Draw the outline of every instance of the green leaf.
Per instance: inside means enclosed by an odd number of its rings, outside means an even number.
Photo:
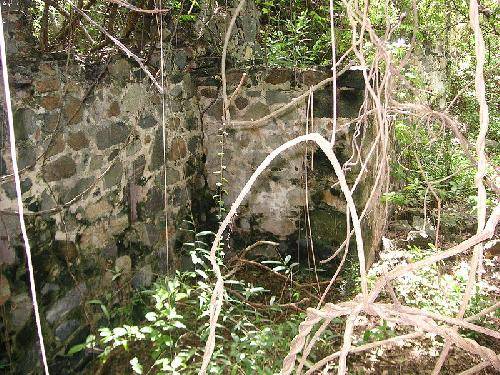
[[[208,276],[203,270],[197,269],[194,271],[199,274],[203,279],[207,279],[208,277]]]
[[[182,322],[178,321],[174,321],[173,324],[174,327],[181,329],[185,329],[187,328]]]
[[[67,355],[71,355],[70,356],[83,350],[84,348],[85,350],[86,344],[84,343],[82,344],[78,344],[70,348],[67,354]]]
[[[132,370],[137,374],[142,374],[143,372],[143,368],[141,364],[139,362],[137,357],[134,357],[134,358],[130,360],[130,365],[132,366]]]
[[[145,316],[145,318],[149,321],[153,322],[157,320],[157,314],[154,312],[148,312]]]
[[[197,232],[196,237],[200,237],[209,235],[213,235],[215,234],[211,231],[202,231],[198,233]]]
[[[127,334],[127,330],[125,328],[121,327],[117,327],[113,329],[113,334],[118,337],[119,337],[123,336]]]

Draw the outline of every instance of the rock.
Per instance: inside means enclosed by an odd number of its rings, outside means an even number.
[[[67,137],[67,141],[69,145],[73,150],[78,151],[82,149],[87,147],[89,145],[89,141],[85,135],[82,131],[80,131],[73,133],[69,133]]]
[[[108,69],[111,76],[119,80],[129,80],[131,68],[129,62],[125,59],[121,59],[109,65]]]
[[[330,85],[328,85],[326,90],[319,91],[314,94],[313,103],[314,108],[313,109],[313,114],[315,118],[332,118],[333,114],[332,99],[333,95],[332,94],[332,90]],[[337,109],[339,105],[337,102]]]
[[[293,78],[292,71],[288,69],[272,69],[268,74],[265,79],[265,82],[268,83],[275,85],[282,84],[287,82],[291,82]]]
[[[71,200],[77,196],[82,193],[91,186],[91,184],[95,181],[94,177],[89,177],[87,178],[83,178],[79,180],[77,180],[75,184],[69,189],[62,194],[63,196],[63,202],[67,202]]]
[[[62,259],[67,261],[70,262],[74,261],[77,257],[78,255],[78,251],[74,242],[70,241],[62,240],[56,240],[55,243],[55,247],[57,255]]]
[[[5,161],[1,155],[0,156],[0,176],[3,176],[7,174],[7,166]]]
[[[169,198],[171,199],[172,203],[175,207],[183,207],[187,202],[188,201],[188,197],[186,188],[179,187],[175,187]]]
[[[217,88],[213,87],[205,87],[200,90],[200,95],[207,98],[211,98],[213,99],[218,97],[218,92]]]
[[[4,275],[3,273],[0,273],[0,306],[4,305],[6,301],[10,298],[11,294],[10,284],[8,280]]]
[[[58,159],[51,163],[46,165],[44,172],[44,176],[47,181],[50,182],[68,178],[72,176],[76,173],[76,165],[72,158],[68,156],[62,156],[58,158]]]
[[[324,247],[330,252],[333,244],[341,244],[345,238],[347,229],[346,225],[345,214],[336,210],[316,209],[310,212],[311,230],[314,235],[314,245],[315,249],[322,250],[319,248]]]
[[[68,292],[67,292],[65,296],[59,300],[48,309],[46,314],[46,318],[48,322],[52,324],[57,320],[61,319],[70,312],[77,307],[83,302],[83,299],[87,292],[87,288],[84,282],[80,284]]]
[[[139,269],[134,276],[131,281],[132,286],[136,289],[143,289],[148,287],[152,284],[153,276],[152,266],[149,264]]]
[[[119,104],[117,101],[113,101],[110,105],[107,112],[108,117],[114,117],[119,116],[121,112]]]
[[[109,213],[112,212],[113,208],[109,202],[105,199],[101,199],[94,203],[87,205],[84,211],[85,218],[91,221],[94,221],[99,218],[105,216],[109,216]]]
[[[264,218],[261,223],[261,228],[265,231],[269,232],[281,237],[287,236],[293,233],[296,229],[294,224],[288,218],[278,215],[276,216],[272,216]]]
[[[191,154],[196,154],[199,148],[201,148],[202,144],[202,140],[200,136],[199,135],[195,135],[188,140],[188,149]]]
[[[419,230],[413,230],[408,233],[406,240],[408,246],[415,246],[421,248],[427,248],[429,247],[428,243],[434,243],[435,237],[435,236],[430,235],[433,233],[429,231]]]
[[[14,200],[12,199],[16,199],[16,192],[14,182],[6,182],[2,184],[2,188],[4,191],[7,197],[8,198]]]
[[[108,161],[112,161],[117,155],[118,157],[119,151],[118,149],[114,149],[109,155],[107,159]]]
[[[51,111],[57,108],[61,105],[61,99],[59,95],[48,95],[43,97],[40,101],[40,105],[47,110]]]
[[[212,104],[211,104],[206,113],[208,116],[213,117],[219,120],[221,119],[223,112],[223,106],[222,99],[218,99]]]
[[[14,131],[16,139],[20,141],[29,139],[36,131],[35,114],[31,109],[27,108],[22,108],[15,111],[13,117],[14,127]]]
[[[247,109],[242,117],[242,120],[258,120],[263,117],[269,114],[270,112],[268,105],[265,104],[261,102],[257,102],[248,107]]]
[[[197,130],[198,128],[198,123],[199,123],[197,118],[193,116],[187,116],[185,122],[186,120],[186,126],[187,130]]]
[[[290,189],[286,194],[286,198],[289,204],[292,206],[296,207],[301,206],[305,206],[306,201],[305,200],[305,196],[304,192],[300,189]]]
[[[114,274],[109,270],[107,270],[101,278],[101,287],[107,289],[111,287],[112,286]]]
[[[146,159],[144,155],[140,155],[134,160],[132,164],[133,166],[133,173],[134,173],[136,177],[138,177],[142,176],[143,173],[146,165]]]
[[[54,69],[50,64],[46,63],[42,63],[39,67],[40,74],[41,72],[43,76],[50,76],[52,77],[56,75],[56,71]]]
[[[32,182],[30,178],[29,177],[27,178],[21,182],[21,193],[23,194],[30,190],[32,186]]]
[[[113,243],[107,245],[102,249],[101,254],[103,258],[108,259],[112,259],[116,257],[118,253],[118,251],[116,243],[113,242]]]
[[[146,93],[146,88],[143,83],[135,82],[127,85],[126,90],[123,95],[121,107],[124,113],[134,113],[134,114],[143,109],[144,106],[148,101],[149,96]]]
[[[16,255],[14,249],[10,246],[9,241],[7,236],[0,236],[0,266],[4,265],[9,266],[15,264],[16,260]]]
[[[153,188],[147,193],[147,197],[145,203],[141,209],[140,216],[141,221],[145,218],[153,218],[157,213],[162,211],[164,206],[163,191],[157,188]]]
[[[35,88],[39,93],[43,93],[56,91],[59,90],[60,86],[60,82],[58,79],[52,78],[46,78],[48,79],[43,79],[35,81],[34,84]]]
[[[302,80],[304,85],[311,86],[316,84],[324,80],[325,79],[330,78],[332,75],[325,72],[310,70],[306,71],[304,71],[302,75]]]
[[[153,246],[159,242],[163,237],[165,232],[163,228],[160,229],[159,226],[147,223],[145,225],[147,239],[145,238],[149,244],[148,246],[152,247]]]
[[[254,248],[248,252],[246,258],[256,260],[275,260],[280,259],[280,254],[278,250],[279,243],[275,243],[275,245],[267,244],[260,245]]]
[[[121,234],[129,225],[128,215],[124,214],[119,214],[119,215],[111,217],[108,222],[107,228],[108,236],[110,235],[114,236],[115,235]]]
[[[96,141],[98,150],[103,150],[115,145],[122,143],[126,141],[130,132],[126,125],[122,122],[118,122],[110,125],[98,131],[96,135]]]
[[[174,52],[173,61],[176,66],[181,70],[185,68],[187,64],[187,60],[188,56],[185,50],[184,49],[180,49]]]
[[[115,264],[115,270],[117,273],[126,274],[130,274],[132,267],[132,262],[130,256],[126,255],[125,255],[116,259]]]
[[[68,320],[59,325],[55,330],[55,335],[58,340],[63,341],[64,341],[70,337],[71,335],[81,324],[79,321],[75,320]]]
[[[233,85],[237,86],[240,83],[244,73],[244,71],[240,70],[231,70],[226,73],[226,81],[228,85]]]
[[[104,177],[104,188],[107,189],[111,187],[113,187],[117,185],[121,182],[121,180],[123,173],[122,163],[119,161],[114,164],[106,174]]]
[[[26,324],[30,318],[33,311],[32,301],[30,297],[27,293],[22,293],[11,298],[12,307],[10,325],[13,330],[17,332],[23,328]]]
[[[41,292],[42,296],[44,296],[52,292],[56,292],[60,290],[60,288],[57,284],[51,283],[47,283],[42,287]]]
[[[43,131],[47,133],[51,133],[55,131],[58,125],[59,121],[59,114],[57,113],[45,113],[43,116],[43,120],[42,127]]]
[[[180,181],[181,175],[179,171],[175,169],[171,168],[167,168],[167,183],[170,184],[174,184],[179,181]]]
[[[182,95],[183,87],[182,89],[182,84],[175,84],[177,85],[173,85],[170,89],[170,93],[171,97],[176,98],[180,97]]]
[[[30,146],[26,146],[24,147],[20,147],[18,151],[18,165],[19,169],[22,169],[34,165],[36,161],[36,155],[34,147]]]
[[[390,227],[394,230],[398,232],[407,233],[412,230],[412,226],[409,224],[407,220],[395,220],[394,222],[390,224]]]
[[[418,216],[413,216],[412,219],[412,226],[415,230],[419,230],[423,229],[424,226],[426,226],[430,225],[427,220],[427,223],[422,217]]]
[[[77,124],[82,120],[83,116],[83,104],[82,100],[72,97],[68,97],[64,105],[63,110],[68,124]]]
[[[345,212],[346,206],[345,199],[333,194],[332,193],[330,189],[328,189],[323,191],[322,202],[323,202],[341,212]]]
[[[285,93],[283,91],[277,90],[269,90],[268,92],[267,90],[265,97],[266,97],[266,101],[268,105],[279,104],[287,103],[290,101],[290,97]]]
[[[242,110],[247,107],[249,103],[248,99],[244,97],[238,96],[235,100],[235,107],[236,105],[237,109]]]
[[[167,156],[169,160],[175,161],[184,158],[187,154],[187,148],[186,143],[183,138],[179,137],[175,137],[171,142],[170,147],[168,151],[168,155]]]
[[[148,114],[141,116],[141,118],[139,120],[139,126],[144,129],[150,128],[154,126],[158,123],[156,119],[150,114]]]
[[[56,155],[64,151],[65,145],[64,139],[62,134],[60,133],[56,135],[55,135],[52,141],[52,142],[51,146],[47,149],[46,156],[48,158],[52,156]]]

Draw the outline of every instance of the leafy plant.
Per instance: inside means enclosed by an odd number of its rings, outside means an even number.
[[[195,240],[184,244],[185,249],[189,252],[194,269],[189,271],[176,272],[174,276],[164,278],[156,282],[152,289],[141,293],[145,303],[144,313],[141,319],[134,321],[130,315],[126,324],[102,326],[96,335],[90,335],[85,342],[71,348],[67,355],[72,355],[87,348],[99,351],[101,360],[105,362],[121,351],[130,352],[130,366],[133,372],[141,375],[149,367],[159,374],[197,373],[202,357],[208,327],[207,320],[214,277],[209,260],[209,240],[214,234],[209,231],[195,233]],[[274,310],[275,296],[269,296],[269,291],[262,287],[249,282],[233,279],[228,279],[224,282],[243,299],[236,298],[230,293],[226,294],[220,318],[219,342],[209,369],[213,373],[252,373],[272,374],[279,370],[282,358],[288,350],[288,343],[297,332],[298,326],[304,317],[303,314],[291,314],[283,321],[273,321],[253,308],[249,302],[256,299],[269,298],[269,314],[279,310]],[[277,272],[292,276],[299,264],[291,262],[291,257],[287,257],[282,261],[267,262]],[[101,300],[93,300],[92,304],[100,307],[103,312],[108,310]],[[109,322],[115,320],[116,312],[112,308],[107,314]],[[223,267],[222,260],[224,253],[220,248],[217,253],[219,264]],[[138,351],[138,345],[146,349]]]

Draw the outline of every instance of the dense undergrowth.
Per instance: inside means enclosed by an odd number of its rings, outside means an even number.
[[[85,342],[70,349],[68,356],[85,350],[99,354],[100,370],[116,371],[117,367],[128,367],[136,374],[193,374],[198,373],[208,331],[207,316],[214,276],[209,261],[208,246],[212,233],[204,232],[197,235],[194,242],[184,244],[189,250],[194,269],[189,271],[177,271],[174,275],[160,277],[151,288],[137,293],[127,305],[108,305],[103,301],[92,301],[96,314],[101,316],[98,332],[89,336]],[[225,280],[227,290],[218,326],[219,342],[209,368],[209,373],[246,374],[274,374],[280,371],[283,357],[288,353],[289,345],[305,316],[304,312],[300,303],[309,293],[286,282],[278,282],[272,272],[253,269],[243,269]],[[467,282],[468,266],[467,261],[459,260],[443,270],[442,265],[433,265],[406,275],[398,280],[394,287],[403,304],[434,312],[451,315],[457,312]],[[369,281],[400,264],[415,262],[437,251],[430,243],[427,249],[414,246],[385,248],[380,255],[380,260],[370,270]],[[354,344],[360,345],[396,336],[401,330],[383,320],[372,322],[360,322],[360,330],[354,338]],[[313,363],[328,355],[332,345],[341,343],[343,322],[339,319],[331,322],[308,358]],[[341,274],[331,298],[337,300],[347,300],[357,293],[356,261],[352,259]],[[466,316],[477,313],[491,304],[500,287],[488,279],[478,283]],[[314,281],[309,274],[305,274],[287,257],[278,261],[261,261],[275,272],[295,281]],[[219,261],[226,274],[231,274],[223,265],[224,253],[219,249]],[[463,330],[462,335],[477,339],[478,335],[472,331]],[[439,348],[443,342],[436,340],[429,345]],[[319,293],[314,285],[309,291]],[[487,271],[495,270],[493,262]]]

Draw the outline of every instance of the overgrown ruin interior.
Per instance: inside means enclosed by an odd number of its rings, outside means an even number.
[[[182,39],[167,52],[165,97],[135,60],[114,51],[99,62],[73,59],[63,51],[50,54],[36,53],[37,43],[26,26],[30,22],[23,10],[23,1],[3,8],[14,126],[24,213],[31,249],[43,335],[51,374],[84,373],[95,352],[67,356],[69,349],[85,341],[104,319],[89,318],[106,293],[120,295],[124,287],[129,297],[177,270],[188,271],[196,269],[186,243],[194,242],[193,232],[216,231],[252,174],[270,153],[285,143],[305,134],[318,133],[329,141],[334,127],[332,103],[336,103],[335,142],[332,149],[339,162],[360,218],[366,270],[375,262],[389,223],[390,206],[383,196],[391,191],[389,167],[394,151],[394,131],[382,125],[373,113],[378,110],[377,101],[370,109],[365,104],[372,96],[371,88],[385,85],[386,77],[370,77],[370,88],[365,87],[370,68],[359,63],[346,65],[332,88],[332,67],[297,69],[254,63],[245,66],[241,61],[258,48],[256,6],[251,0],[239,18],[228,45],[229,64],[222,79],[219,63],[211,55],[214,41]],[[229,225],[222,244],[228,260],[259,241],[265,241],[253,259],[272,261],[289,255],[304,269],[326,269],[327,281],[338,267],[341,256],[328,263],[323,262],[347,242],[347,259],[358,258],[357,230],[341,187],[330,160],[314,142],[304,142],[278,155],[256,181]],[[6,116],[1,136],[0,183],[0,304],[4,337],[1,358],[10,361],[10,373],[26,374],[41,371],[33,311],[21,234]],[[212,26],[222,42],[230,20],[237,12],[236,3]],[[163,66],[162,51],[156,44],[146,64],[155,72]],[[381,305],[374,310],[387,320],[391,312]],[[130,373],[117,367],[101,373]],[[485,358],[498,362],[498,356],[488,352]],[[283,363],[284,374],[291,359],[291,353]],[[229,97],[225,106],[223,89]]]

